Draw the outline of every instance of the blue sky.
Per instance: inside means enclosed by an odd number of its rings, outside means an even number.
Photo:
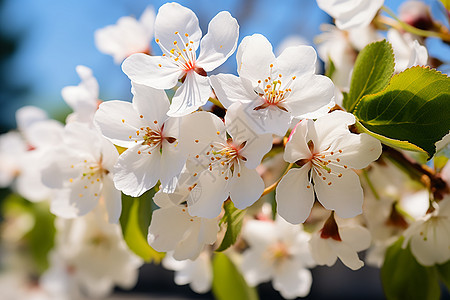
[[[157,9],[167,1],[135,0],[131,1],[123,0],[3,0],[4,4],[0,12],[0,29],[3,35],[18,38],[19,45],[18,50],[7,64],[8,84],[15,86],[28,86],[32,90],[23,97],[15,99],[1,99],[1,112],[0,125],[14,126],[14,110],[26,104],[33,104],[53,112],[66,108],[59,92],[65,85],[77,85],[79,80],[75,71],[75,65],[82,64],[92,68],[100,84],[101,99],[121,99],[126,100],[131,98],[129,81],[118,65],[114,64],[112,58],[97,51],[94,42],[94,30],[115,23],[120,16],[133,15],[139,17],[146,6],[150,5]],[[226,0],[221,1],[197,0],[177,2],[192,9],[198,17],[204,33],[210,20],[218,11],[227,10],[238,19],[240,26],[240,41],[244,36],[259,33],[265,35],[275,46],[287,36],[294,34],[300,35],[310,42],[319,32],[319,24],[330,21],[326,14],[318,9],[315,0],[286,0],[282,1],[264,0]],[[235,73],[235,56],[215,72],[226,72]],[[437,55],[444,58],[450,56],[449,46],[433,46]],[[386,4],[395,11],[401,1],[386,0]],[[439,13],[436,1],[430,0],[434,12]],[[157,46],[153,44],[154,51],[159,51]]]

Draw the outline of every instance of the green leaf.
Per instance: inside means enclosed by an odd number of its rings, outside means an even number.
[[[446,285],[447,288],[450,292],[450,261],[447,262],[447,263],[439,265],[436,265],[437,270],[440,278],[442,282]]]
[[[216,253],[213,259],[213,277],[212,290],[214,295],[217,300],[227,300],[231,299],[236,300],[255,300],[259,299],[256,289],[248,286],[244,278],[230,259],[223,253]]]
[[[385,40],[367,45],[361,52],[360,52],[356,60],[352,76],[349,94],[345,99],[344,97],[343,105],[346,110],[352,113],[358,102],[366,95],[373,94],[381,91],[388,85],[389,81],[393,74],[394,70],[394,56],[392,46]]]
[[[153,261],[159,263],[165,254],[158,252],[151,247],[149,245],[147,241],[148,230],[151,220],[153,210],[155,207],[152,200],[155,193],[154,188],[153,190],[148,191],[141,196],[136,198],[122,194],[122,213],[120,218],[120,222],[124,238],[129,248],[137,255],[144,259],[144,261],[149,262]]]
[[[225,213],[221,221],[222,222],[227,224],[227,229],[224,237],[221,244],[216,251],[220,252],[225,250],[235,243],[238,236],[241,230],[244,216],[246,211],[244,210],[240,210],[234,207],[233,203],[230,201],[225,201],[224,207]]]
[[[381,269],[381,274],[382,282],[387,300],[401,300],[405,299],[412,300],[438,300],[440,296],[440,289],[436,267],[424,267],[418,263],[412,254],[409,248],[402,250],[403,236],[387,249],[384,263]]]
[[[428,157],[432,157],[436,150],[435,143],[448,133],[450,129],[450,80],[447,76],[429,68],[413,67],[393,77],[388,87],[380,93],[366,96],[359,102],[353,113],[358,119],[360,129],[372,135],[387,144],[399,148],[427,153]]]
[[[450,10],[450,0],[440,0],[443,4],[446,9],[449,10]]]
[[[330,56],[328,59],[328,64],[326,64],[325,76],[332,78],[336,70],[335,65]]]

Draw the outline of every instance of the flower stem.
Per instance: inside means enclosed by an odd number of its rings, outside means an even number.
[[[268,187],[264,189],[264,191],[261,196],[261,197],[269,193],[274,190],[286,173],[292,168],[293,164],[294,163],[290,163],[288,167],[286,169],[283,174],[278,180]]]
[[[370,189],[374,196],[377,200],[380,200],[380,197],[373,184],[371,180],[368,175],[368,173],[366,169],[363,169],[362,172],[363,176],[367,183]]]

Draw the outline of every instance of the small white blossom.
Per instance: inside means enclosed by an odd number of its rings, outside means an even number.
[[[129,16],[121,17],[116,24],[104,27],[95,31],[95,43],[98,49],[103,53],[113,56],[115,64],[119,64],[127,57],[135,53],[150,53],[150,43],[153,37],[155,17],[155,13],[153,8],[147,7],[141,16],[139,20]]]
[[[212,91],[206,74],[225,62],[228,57],[236,50],[239,26],[234,18],[226,11],[218,13],[210,22],[208,28],[208,33],[201,39],[201,32],[196,15],[189,9],[175,3],[167,3],[159,8],[155,23],[155,39],[163,52],[163,56],[151,56],[143,54],[135,54],[126,59],[122,66],[123,72],[134,82],[159,89],[169,89],[174,87],[180,78],[185,82],[178,88],[173,98],[168,115],[173,116],[181,116],[191,113],[206,103]],[[196,51],[200,44],[201,50],[198,59]]]
[[[316,195],[319,202],[326,208],[330,210],[335,210],[340,217],[347,218],[354,217],[362,212],[363,193],[358,176],[351,168],[362,169],[380,156],[382,150],[380,142],[376,139],[366,134],[353,134],[348,129],[349,125],[354,124],[355,120],[353,115],[340,111],[336,111],[317,119],[316,121],[308,120],[301,121],[292,134],[285,148],[284,158],[287,162],[299,164],[301,168],[291,169],[282,179],[276,189],[276,199],[278,206],[278,213],[289,222],[294,224],[304,222],[309,215]]]
[[[428,53],[426,47],[420,45],[418,41],[414,39],[412,35],[408,33],[401,33],[395,29],[390,29],[387,34],[388,40],[392,45],[394,53],[395,59],[395,72],[398,73],[403,71],[408,68],[419,65],[423,66],[427,65]]]
[[[293,299],[297,297],[305,297],[309,293],[312,282],[311,272],[307,268],[315,265],[308,247],[308,242],[310,238],[309,234],[303,231],[301,225],[293,225],[278,217],[275,222],[267,221],[250,220],[245,223],[242,231],[242,235],[249,245],[249,248],[244,251],[240,268],[245,278],[249,285],[255,286],[261,283],[272,279],[273,287],[280,292],[283,297],[287,299]]]

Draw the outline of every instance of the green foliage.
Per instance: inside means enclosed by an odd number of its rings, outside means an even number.
[[[358,119],[360,129],[376,137],[386,144],[408,150],[426,152],[429,158],[433,156],[436,150],[435,145],[450,129],[450,79],[446,76],[435,70],[419,67],[413,67],[393,77],[388,87],[380,93],[366,96],[362,98],[353,112]]]
[[[367,95],[373,94],[382,91],[387,86],[394,71],[394,55],[391,45],[385,40],[373,43],[368,45],[360,52],[356,60],[352,76],[350,90],[349,94],[344,98],[343,107],[348,111],[352,113],[360,99]]]
[[[438,272],[439,276],[441,280],[446,286],[449,291],[450,291],[450,261],[447,262],[447,263],[439,265],[436,265],[436,268]]]
[[[120,222],[124,238],[129,248],[137,255],[144,259],[144,261],[149,262],[153,261],[159,263],[165,254],[156,251],[151,247],[150,247],[147,241],[148,230],[151,220],[153,210],[155,207],[152,200],[155,193],[154,188],[153,190],[148,191],[141,196],[136,198],[122,194],[122,213],[120,218]]]
[[[234,207],[233,203],[230,201],[225,201],[224,207],[225,213],[221,221],[222,222],[227,224],[227,229],[224,237],[221,244],[216,251],[220,252],[225,250],[235,243],[238,236],[239,236],[242,226],[243,222],[243,218],[245,214],[246,210],[240,210]]]
[[[450,0],[440,0],[443,4],[446,9],[449,10],[450,10]]]
[[[217,300],[255,300],[259,299],[256,289],[248,286],[244,278],[230,259],[223,253],[216,253],[213,259],[213,277],[212,290],[214,295]]]
[[[56,231],[54,224],[55,216],[49,212],[49,208],[47,202],[37,203],[32,203],[16,194],[11,194],[6,198],[2,204],[2,213],[5,219],[13,219],[22,217],[28,215],[34,223],[28,232],[25,232],[21,240],[27,248],[28,252],[31,256],[35,269],[36,273],[42,273],[49,267],[48,254],[54,246],[54,243]]]
[[[381,269],[381,276],[386,298],[389,300],[401,300],[405,299],[412,300],[430,300],[439,299],[440,295],[440,289],[438,281],[438,274],[435,267],[424,267],[418,263],[412,254],[409,248],[402,250],[403,236],[387,250],[384,263]]]

